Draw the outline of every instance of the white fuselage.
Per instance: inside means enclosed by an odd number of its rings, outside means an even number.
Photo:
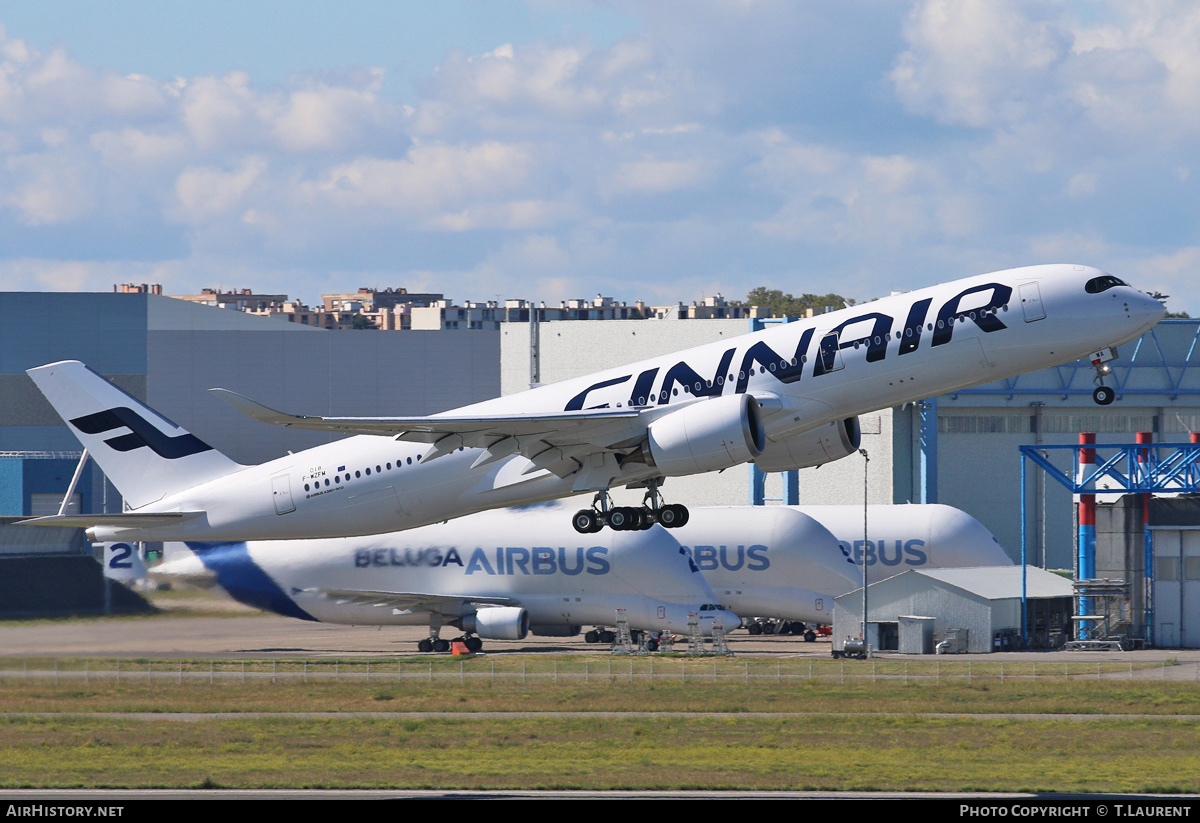
[[[1051,265],[996,272],[885,299],[455,410],[454,415],[530,415],[601,408],[638,410],[638,416],[613,422],[612,442],[645,438],[646,424],[694,403],[722,395],[749,393],[760,402],[767,441],[779,443],[835,420],[1079,359],[1102,347],[1118,345],[1143,333],[1162,316],[1161,304],[1127,285],[1090,295],[1083,284],[1103,272],[1083,266]],[[475,512],[571,495],[574,479],[531,468],[530,460],[518,455],[472,468],[482,450],[467,448],[421,462],[430,445],[363,434],[250,467],[143,506],[137,512],[200,512],[204,515],[170,527],[135,529],[97,526],[91,533],[96,540],[253,540],[370,535],[417,527]],[[631,460],[610,483],[618,486],[659,475],[654,466]]]
[[[868,507],[869,550],[864,547],[862,506],[842,506],[760,507],[744,506],[692,508],[690,522],[672,533],[689,551],[721,603],[744,618],[759,617],[827,624],[832,621],[833,598],[863,586],[861,565],[865,556],[871,583],[912,568],[956,568],[980,566],[1011,566],[1012,561],[985,527],[965,512],[943,505],[873,505]]]
[[[200,585],[218,585],[237,600],[281,614],[324,622],[365,625],[429,625],[433,609],[449,622],[478,610],[479,599],[507,598],[528,612],[533,634],[573,634],[581,625],[616,624],[617,609],[624,609],[631,629],[687,633],[689,614],[696,614],[703,634],[710,635],[715,618],[731,631],[741,623],[735,615],[712,608],[719,601],[670,533],[660,527],[634,532],[575,533],[567,518],[540,512],[536,508],[483,513],[438,525],[368,537],[205,544],[189,543],[187,552],[169,544],[168,561],[154,570],[155,576],[181,579]],[[412,595],[409,607],[398,608],[381,594]],[[380,594],[377,602],[362,602],[348,595],[355,592]]]

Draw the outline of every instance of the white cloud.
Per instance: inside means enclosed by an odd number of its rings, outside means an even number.
[[[1081,116],[1088,125],[1062,130],[1060,139],[1094,143],[1093,137],[1079,128],[1120,135],[1140,135],[1158,142],[1181,139],[1200,127],[1200,6],[1177,0],[1087,4],[1085,17],[1074,4],[1047,4],[1025,0],[924,0],[913,9],[903,29],[909,48],[898,57],[890,76],[900,99],[913,111],[946,123],[982,128],[1014,128],[1023,123],[1038,123],[1042,129],[1077,123]]]
[[[148,169],[176,165],[186,161],[189,146],[185,137],[179,133],[156,133],[128,127],[117,131],[106,131],[94,133],[90,139],[90,145],[99,155],[102,162],[110,166],[126,169]]]
[[[916,112],[929,113],[940,121],[978,127],[1021,120],[1027,110],[1025,95],[1043,82],[1046,73],[1060,58],[1063,47],[1053,27],[1025,12],[1031,7],[1012,0],[926,0],[915,7],[903,29],[911,48],[900,56],[891,76],[901,99]]]
[[[234,72],[221,78],[203,77],[188,83],[182,92],[182,120],[192,138],[201,151],[210,152],[232,146],[258,143],[262,137],[264,114],[262,101],[251,89],[249,76],[241,72]]]
[[[372,90],[322,86],[317,88],[294,91],[289,97],[286,107],[273,122],[272,131],[281,145],[289,151],[308,151],[313,150],[332,151],[344,149],[354,144],[364,133],[378,126],[389,110]]]
[[[334,167],[324,174],[318,188],[329,201],[340,208],[377,209],[422,215],[480,197],[485,201],[514,194],[528,176],[532,159],[523,147],[491,141],[473,145],[448,145],[432,143],[419,143],[413,146],[403,160],[395,160],[366,157]]]
[[[866,179],[878,187],[880,191],[886,194],[893,194],[901,192],[910,186],[917,175],[918,167],[912,160],[901,155],[895,155],[888,157],[865,157],[861,161]]]
[[[247,73],[213,72],[166,82],[108,72],[0,34],[0,226],[19,247],[0,251],[0,277],[29,284],[55,254],[79,259],[58,276],[72,283],[104,269],[86,261],[124,256],[128,273],[107,279],[173,277],[183,292],[209,284],[214,270],[236,272],[247,287],[277,281],[313,300],[320,289],[384,272],[466,300],[510,289],[542,300],[606,293],[625,300],[653,288],[656,300],[694,299],[713,289],[737,298],[759,283],[804,291],[855,290],[856,298],[1012,264],[1067,259],[1181,279],[1198,241],[1190,170],[1200,165],[1200,8],[1181,2],[1044,3],[1033,0],[924,0],[912,6],[850,0],[837,4],[703,0],[619,3],[642,23],[636,33],[603,46],[568,31],[555,39],[491,41],[483,54],[451,53],[430,78],[352,65],[339,74],[299,74],[274,87]]]
[[[89,213],[95,205],[92,168],[71,155],[64,157],[51,154],[11,156],[6,164],[18,182],[14,190],[4,198],[4,202],[18,211],[22,223],[32,226],[63,224],[77,219]]]
[[[253,157],[246,159],[238,170],[229,171],[208,167],[189,167],[180,174],[175,184],[176,207],[171,211],[172,218],[185,223],[201,223],[227,216],[232,212],[240,212],[244,205],[247,192],[267,171],[268,167],[265,159]]]

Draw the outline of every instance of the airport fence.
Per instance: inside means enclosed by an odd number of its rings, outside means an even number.
[[[368,684],[426,682],[433,684],[466,683],[580,684],[625,683],[734,684],[821,682],[845,685],[882,682],[907,684],[1004,683],[1050,678],[1062,680],[1124,680],[1143,679],[1200,682],[1200,663],[1092,661],[1002,662],[967,660],[862,660],[693,658],[630,655],[599,660],[592,658],[559,659],[500,657],[446,658],[418,658],[399,660],[277,659],[148,661],[35,658],[0,660],[0,682],[66,682],[136,684],[232,683],[360,682]]]

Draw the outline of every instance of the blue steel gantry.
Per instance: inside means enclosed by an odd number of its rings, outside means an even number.
[[[1019,446],[1022,458],[1021,531],[1021,562],[1025,566],[1027,545],[1026,467],[1030,461],[1074,495],[1194,493],[1200,491],[1200,443],[1146,443],[1111,445],[1090,444]],[[1144,617],[1148,640],[1153,641],[1153,530],[1143,527]],[[1094,530],[1090,547],[1084,537],[1079,548],[1079,578],[1088,577],[1087,569],[1094,569]],[[1072,472],[1066,472],[1050,460],[1050,452],[1071,452]],[[1086,451],[1094,452],[1094,462],[1085,462],[1083,458]],[[1023,618],[1022,637],[1027,641],[1027,619]],[[1023,615],[1028,612],[1023,578]]]

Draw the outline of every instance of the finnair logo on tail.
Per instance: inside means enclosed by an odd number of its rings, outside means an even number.
[[[105,444],[117,451],[126,452],[142,447],[148,447],[164,459],[176,459],[210,450],[210,446],[189,433],[172,437],[163,433],[132,409],[125,407],[118,407],[84,416],[68,421],[84,434],[100,434],[120,428],[128,428],[131,432],[105,440]]]

